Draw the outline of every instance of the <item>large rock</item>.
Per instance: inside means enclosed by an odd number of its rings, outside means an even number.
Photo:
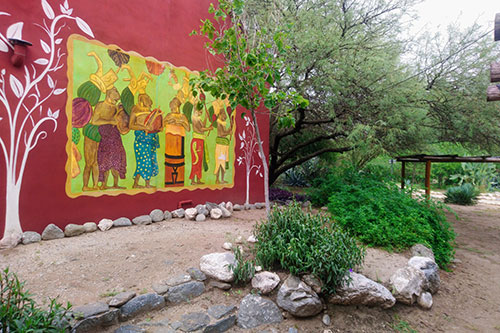
[[[308,285],[301,281],[298,277],[290,276],[283,284],[278,292],[277,301],[278,306],[295,316],[300,317],[308,317],[313,316],[321,312],[323,308],[322,302],[316,293]]]
[[[153,222],[159,222],[164,220],[164,213],[162,210],[158,209],[154,209],[154,210],[149,213],[151,214],[149,214]]]
[[[234,265],[236,262],[235,257],[233,253],[223,252],[225,253],[213,253],[205,255],[200,259],[200,268],[203,273],[212,278],[216,279],[220,281],[228,282],[232,282],[234,279],[234,275],[233,271],[229,267],[229,265]]]
[[[87,233],[95,232],[97,230],[97,226],[96,223],[92,222],[87,222],[83,224],[86,234]]]
[[[164,307],[166,303],[164,297],[159,295],[155,293],[150,293],[135,297],[129,301],[120,308],[120,320],[124,321],[143,313],[151,311],[160,309]]]
[[[440,282],[439,267],[431,258],[427,257],[416,256],[411,258],[408,262],[408,266],[410,266],[420,270],[423,272],[426,278],[427,282],[425,290],[428,290],[431,294],[435,294],[439,290],[440,286]]]
[[[200,205],[202,204],[196,206],[196,207],[198,215],[202,214],[202,215],[206,216],[205,217],[209,215],[209,211],[206,207],[205,205]]]
[[[265,272],[258,273],[253,277],[251,281],[252,287],[258,290],[263,294],[267,294],[274,290],[280,282],[280,278],[277,274],[272,272],[264,271]]]
[[[167,221],[172,219],[172,213],[170,211],[166,210],[164,213],[164,220]]]
[[[66,237],[71,237],[80,235],[84,233],[85,233],[85,228],[83,225],[71,224],[67,224],[65,228],[64,233]]]
[[[50,240],[64,238],[64,233],[59,227],[54,224],[49,224],[44,230],[42,233],[42,239],[45,240]]]
[[[102,219],[98,224],[98,228],[102,231],[106,231],[112,228],[113,226],[113,221],[109,219]]]
[[[234,305],[229,306],[223,305],[215,305],[208,308],[207,313],[211,316],[216,319],[219,319],[231,313],[237,309]]]
[[[137,295],[135,294],[137,293],[129,291],[127,292],[123,292],[116,295],[108,302],[109,306],[115,307],[119,307],[126,303]]]
[[[193,281],[178,285],[170,288],[166,297],[169,302],[175,303],[186,302],[200,295],[204,292],[205,288],[203,282],[196,281]]]
[[[185,215],[185,210],[183,208],[179,208],[179,209],[172,211],[172,217],[175,218],[183,218]]]
[[[86,318],[76,323],[72,328],[71,333],[96,332],[103,331],[102,328],[118,324],[119,315],[120,311],[119,309],[113,309],[107,312]]]
[[[218,208],[218,205],[215,203],[210,202],[206,202],[205,205],[206,209],[210,212],[212,209],[217,208]]]
[[[242,211],[243,209],[243,207],[242,206],[238,204],[234,204],[233,207],[233,211]]]
[[[228,317],[218,321],[213,324],[207,326],[203,331],[203,333],[220,333],[228,331],[231,328],[236,324],[236,319],[238,318],[234,315]]]
[[[193,279],[199,281],[205,281],[207,277],[206,276],[202,271],[197,268],[192,267],[188,269],[187,268],[187,272],[191,277]]]
[[[198,214],[196,208],[189,208],[185,210],[185,218],[189,220],[195,220],[195,219]]]
[[[266,324],[280,323],[282,320],[282,316],[281,312],[274,302],[256,295],[248,294],[250,295],[245,296],[240,304],[238,314],[237,322],[239,327],[247,329],[254,328]]]
[[[204,328],[210,323],[210,319],[208,315],[204,313],[199,312],[196,312],[187,314],[181,316],[181,321],[182,325],[179,329],[185,332],[191,332],[199,330]]]
[[[231,203],[230,201],[226,203],[225,207],[229,212],[233,213],[233,206],[232,201]]]
[[[40,234],[36,232],[31,231],[27,231],[22,234],[22,244],[26,245],[29,244],[33,243],[40,242],[42,238]]]
[[[138,225],[147,225],[152,223],[152,219],[150,215],[142,215],[137,217],[136,217],[132,220],[133,224]]]
[[[109,307],[108,304],[101,302],[96,302],[98,303],[93,303],[75,307],[72,309],[72,313],[73,313],[75,318],[86,318],[109,311]]]
[[[311,274],[307,274],[309,275],[305,275],[302,277],[302,281],[312,288],[316,293],[321,293],[323,286],[323,285],[322,281],[313,275]]]
[[[216,220],[221,218],[223,213],[222,213],[221,209],[217,207],[218,208],[212,208],[214,209],[210,210],[210,215],[211,219],[215,219]]]
[[[133,325],[127,324],[129,325],[125,325],[121,326],[112,333],[144,333],[148,331],[144,328],[139,326]]]
[[[413,267],[407,266],[399,269],[391,276],[390,281],[390,285],[392,289],[393,294],[397,301],[401,302],[408,305],[411,305],[416,302],[417,299],[421,294],[426,286],[426,279],[425,275],[422,271],[418,269]]]
[[[352,281],[347,285],[342,286],[336,289],[336,294],[331,297],[329,301],[334,304],[353,305],[358,305],[379,306],[385,309],[392,307],[396,303],[396,299],[392,295],[390,291],[382,285],[371,280],[360,274],[354,273],[350,273]]]
[[[191,276],[188,274],[181,274],[183,275],[178,275],[170,278],[165,281],[165,284],[171,287],[173,287],[181,284],[186,283],[191,281]]]
[[[198,222],[202,222],[206,220],[206,215],[204,214],[198,214],[195,219]]]
[[[126,217],[121,217],[113,221],[113,226],[116,227],[123,227],[132,226],[132,223],[130,219]]]
[[[226,209],[225,205],[220,204],[218,208],[220,209],[222,213],[222,217],[225,218],[227,218],[231,217],[232,213],[227,209]]]
[[[433,251],[427,247],[422,244],[415,244],[410,249],[412,257],[417,256],[423,257],[427,257],[435,261],[435,259]]]

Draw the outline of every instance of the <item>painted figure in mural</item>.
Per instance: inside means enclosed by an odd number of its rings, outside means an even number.
[[[150,182],[151,178],[157,176],[159,171],[157,160],[157,150],[159,147],[159,141],[158,132],[162,129],[163,125],[161,111],[157,109],[152,110],[153,101],[145,92],[138,95],[138,103],[132,109],[129,126],[130,130],[135,130],[135,135],[134,148],[136,160],[136,169],[134,175],[134,181],[133,188],[152,188]],[[142,176],[145,182],[145,186],[139,185],[139,181]],[[160,128],[156,124],[158,119],[161,123]]]
[[[190,177],[192,185],[199,185],[204,184],[201,180],[202,176],[202,172],[204,163],[208,166],[208,151],[206,148],[206,143],[205,139],[207,134],[213,129],[213,126],[206,127],[207,116],[202,120],[203,109],[194,108],[196,109],[192,114],[193,138],[191,144],[191,153],[192,167]]]
[[[214,173],[216,176],[216,184],[227,184],[227,181],[224,180],[226,165],[229,161],[229,147],[234,124],[234,118],[235,112],[230,119],[229,123],[229,127],[227,127],[227,114],[225,108],[224,102],[217,101],[213,103],[215,113],[217,116],[217,133],[215,151],[215,166]]]
[[[190,124],[187,117],[182,113],[180,111],[181,102],[178,97],[174,97],[169,104],[171,111],[166,116],[164,120],[165,126],[165,185],[168,186],[184,184],[184,148],[186,131],[190,131]]]
[[[129,65],[123,64],[121,68],[127,70],[129,74],[129,78],[124,79],[124,81],[129,81],[128,86],[122,91],[121,95],[121,99],[125,109],[128,115],[130,115],[132,108],[135,104],[135,98],[136,94],[146,93],[144,92],[149,82],[153,80],[150,74],[143,72],[140,74],[138,78],[136,76]]]

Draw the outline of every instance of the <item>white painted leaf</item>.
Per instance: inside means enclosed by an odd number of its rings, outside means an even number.
[[[0,117],[0,121],[4,118]]]
[[[65,0],[63,5],[65,9],[69,9],[69,7],[68,0]]]
[[[52,20],[55,17],[54,12],[52,8],[47,1],[48,0],[41,0],[42,7],[44,12],[48,18]]]
[[[243,136],[242,138],[241,134],[238,134],[240,140],[243,140]]]
[[[4,75],[5,75],[6,71],[4,68],[1,70],[1,74]]]
[[[82,19],[80,17],[76,17],[76,22],[78,27],[85,33],[90,36],[94,38],[93,32],[92,31],[88,24]]]
[[[244,130],[242,133],[243,140],[244,139],[246,138],[246,134]]]
[[[51,117],[53,116],[51,115],[53,115],[51,110],[49,106],[47,113],[48,116]]]
[[[44,58],[40,58],[36,60],[33,62],[40,65],[44,65],[48,64],[48,60]]]
[[[3,52],[9,52],[9,50],[8,46],[4,41],[0,39],[0,51]]]
[[[52,88],[50,89],[54,88],[54,82],[50,76],[51,75],[47,75],[47,81],[49,88]]]
[[[7,38],[20,39],[21,41],[22,37],[22,34],[23,22],[18,22],[9,26],[7,30],[6,36]]]
[[[67,15],[71,15],[73,11],[73,9],[68,9],[67,11]]]
[[[57,88],[54,92],[54,95],[59,95],[63,93],[66,89],[64,88],[59,88],[58,90]]]
[[[49,54],[51,50],[47,43],[46,43],[42,40],[40,40],[41,45],[43,50],[44,50],[45,53]]]
[[[64,6],[60,4],[60,9],[61,13],[66,14],[67,14],[67,9],[63,7]]]
[[[243,141],[242,140],[240,147],[240,149],[243,149],[244,145],[245,145]]]
[[[59,116],[59,110],[55,111],[52,115],[52,118],[57,119]]]
[[[59,45],[62,41],[62,38],[59,38],[55,40],[55,44]]]
[[[9,79],[10,83],[10,86],[16,97],[20,98],[23,94],[24,90],[22,85],[20,81],[13,75],[11,74]]]
[[[260,175],[258,176],[263,177],[263,174],[261,173],[258,174]]]

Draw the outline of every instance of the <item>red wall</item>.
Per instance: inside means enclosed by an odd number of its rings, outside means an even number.
[[[20,218],[23,231],[31,230],[41,232],[47,224],[52,223],[62,227],[69,223],[97,222],[102,218],[132,217],[148,213],[155,208],[174,210],[179,201],[192,200],[196,203],[230,201],[241,204],[245,201],[246,181],[245,167],[235,164],[235,185],[232,189],[171,192],[158,192],[154,194],[147,194],[89,197],[68,198],[65,191],[67,153],[65,148],[68,139],[66,134],[67,120],[64,112],[67,95],[64,93],[58,96],[52,96],[44,105],[54,110],[61,109],[57,130],[54,134],[50,125],[46,127],[48,135],[29,155],[20,196]],[[74,11],[72,16],[81,17],[91,27],[96,39],[105,44],[114,44],[126,51],[135,51],[146,57],[151,56],[162,61],[167,61],[176,66],[184,66],[192,70],[204,70],[211,61],[203,47],[205,40],[201,37],[190,37],[189,33],[198,27],[201,19],[207,17],[210,0],[151,0],[145,1],[119,0],[93,1],[73,0],[68,4]],[[45,17],[40,0],[8,0],[0,2],[0,12],[7,12],[12,16],[0,16],[0,31],[5,35],[7,28],[15,22],[24,21],[23,39],[33,42],[25,62],[28,65],[45,54],[40,45],[40,39],[47,36],[35,23],[41,24]],[[6,170],[3,155],[0,155],[0,237],[3,233],[5,218],[5,180]],[[250,202],[263,201],[263,179],[252,174],[251,179]],[[11,50],[8,54],[0,51],[0,69],[5,68],[8,76],[10,72],[20,78],[24,77],[24,70],[15,68],[10,63]],[[58,37],[63,38],[62,51],[66,53],[65,44],[69,35],[75,33],[84,35],[73,20],[65,20],[66,24]],[[64,68],[51,75],[59,87],[67,87],[66,60],[63,56]],[[5,108],[0,104],[0,135],[8,142]],[[266,115],[260,115],[259,124],[267,147],[269,123]],[[64,0],[48,1],[56,14],[60,13],[59,6]],[[237,115],[237,132],[245,126],[243,120]],[[11,90],[6,88],[8,99],[16,99]],[[238,156],[240,144],[236,134],[236,156]]]

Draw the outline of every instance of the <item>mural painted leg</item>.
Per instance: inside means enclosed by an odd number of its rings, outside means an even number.
[[[118,184],[119,178],[120,180],[120,175],[118,171],[112,168],[111,173],[113,177],[113,189],[126,189],[126,187],[120,186]]]
[[[88,191],[97,190],[98,186],[99,170],[97,160],[97,155],[98,147],[99,143],[85,136],[84,139],[84,149],[85,165],[83,175],[83,186],[82,191]],[[92,176],[93,185],[91,188],[89,185],[90,176]]]

